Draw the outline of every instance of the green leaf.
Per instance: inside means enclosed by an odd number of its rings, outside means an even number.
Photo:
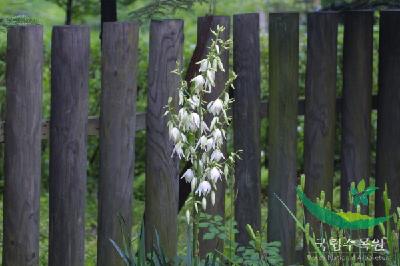
[[[378,188],[373,186],[369,186],[365,191],[366,192],[364,192],[366,196],[368,196],[374,194],[375,192]]]
[[[368,199],[366,195],[364,194],[359,198],[361,199],[361,203],[365,206],[368,206]]]
[[[357,186],[357,189],[359,193],[363,192],[365,189],[365,180],[363,179],[361,179]]]
[[[202,222],[198,224],[198,227],[201,228],[206,228],[211,224],[206,222]]]
[[[360,205],[360,196],[354,196],[353,201],[353,205],[356,206]]]
[[[227,235],[225,233],[221,233],[217,236],[222,240],[226,240],[227,239]]]
[[[212,226],[209,227],[209,232],[214,233],[216,234],[220,232],[216,227]]]
[[[203,236],[203,239],[206,240],[211,240],[215,238],[215,234],[213,233],[207,232],[209,233],[205,233]]]
[[[214,218],[215,221],[218,222],[222,221],[223,219],[221,216],[217,215],[215,215]]]
[[[238,247],[237,251],[239,252],[243,252],[245,249],[245,247],[243,246],[239,246],[241,247]]]
[[[297,194],[299,198],[310,213],[319,220],[324,223],[343,229],[366,229],[372,227],[389,220],[390,216],[373,218],[366,216],[365,217],[360,214],[347,212],[347,213],[340,212],[336,213],[328,209],[324,208],[313,202],[305,196],[304,192],[297,188]]]

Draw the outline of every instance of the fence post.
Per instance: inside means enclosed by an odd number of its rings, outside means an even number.
[[[145,224],[146,250],[151,251],[155,242],[156,230],[160,238],[160,241],[165,253],[169,258],[173,258],[176,254],[177,250],[177,218],[179,194],[179,172],[178,161],[175,157],[171,157],[173,146],[169,138],[167,124],[167,119],[164,115],[169,96],[176,100],[179,77],[170,72],[176,68],[176,61],[182,62],[183,32],[183,20],[164,20],[160,21],[152,20],[150,27],[150,41],[148,83],[149,83],[148,94],[148,104],[146,116],[146,177]]]
[[[201,34],[205,31],[210,31],[210,29],[216,30],[217,25],[224,26],[225,30],[219,37],[224,40],[229,39],[230,33],[230,17],[226,16],[207,16],[198,18],[197,25],[197,42],[203,43],[207,43],[207,48],[213,36],[212,34]],[[217,71],[215,79],[215,87],[211,94],[206,94],[204,98],[205,102],[208,102],[216,99],[224,89],[225,83],[228,79],[229,71],[229,53],[225,51],[220,56],[226,72]],[[217,192],[214,206],[211,204],[207,204],[207,208],[205,212],[212,215],[218,215],[224,218],[225,208],[225,183],[220,181],[217,185]],[[217,249],[221,251],[223,250],[223,242],[216,240],[203,240],[204,228],[200,228],[199,233],[199,252],[201,257],[205,257],[206,253],[212,252]],[[205,116],[205,121],[208,125],[211,120],[211,116]],[[207,49],[201,59],[208,53],[208,49]],[[207,201],[212,202],[209,198]]]
[[[341,185],[341,208],[344,210],[351,210],[351,206],[349,206],[348,194],[351,182],[358,183],[362,178],[368,182],[370,174],[370,147],[371,125],[372,83],[373,16],[373,11],[352,11],[345,13],[344,18],[343,80],[342,122],[342,149],[341,164],[342,168]],[[369,210],[366,207],[364,211]]]
[[[306,180],[305,191],[308,197],[314,201],[320,194],[321,190],[325,191],[326,201],[332,202],[333,186],[334,164],[335,125],[336,81],[337,55],[337,42],[338,14],[335,12],[315,12],[308,14],[308,19],[307,32],[308,36],[307,51],[307,67],[305,97],[305,125],[304,148],[304,159]],[[318,235],[319,229],[319,222],[306,213],[306,219],[311,225],[315,234]]]
[[[375,216],[385,216],[382,196],[385,186],[387,183],[392,209],[400,206],[400,171],[400,105],[400,40],[400,33],[398,29],[400,22],[400,11],[382,11],[380,18],[379,59],[379,83],[378,106],[377,152],[376,175],[376,185],[379,189],[376,194]]]
[[[84,265],[84,248],[85,230],[84,226],[87,154],[86,149],[86,143],[88,108],[88,95],[89,47],[90,36],[88,27],[78,26],[58,26],[53,28],[52,41],[51,68],[51,90],[52,94],[51,102],[50,139],[50,178],[49,183],[50,193],[49,205],[50,209],[49,220],[49,266],[57,266]]]
[[[128,23],[108,22],[103,24],[102,49],[102,89],[100,123],[100,173],[99,186],[98,251],[97,266],[123,265],[123,261],[110,243],[110,239],[114,240],[118,245],[123,246],[123,237],[121,233],[120,218],[124,221],[124,232],[130,235],[132,220],[132,186],[134,171],[134,154],[136,123],[136,82],[138,38],[139,26],[135,23]]]
[[[299,17],[298,13],[270,13],[269,36],[269,67],[270,91],[268,116],[269,120],[269,142],[268,156],[269,160],[268,207],[268,241],[281,241],[282,245],[282,253],[285,260],[285,264],[295,264],[295,236],[296,234],[294,222],[290,215],[275,196],[275,193],[294,213],[296,209],[296,173],[297,167],[296,163],[297,145],[297,105],[299,86]]]
[[[39,209],[41,166],[41,119],[43,47],[43,31],[42,26],[20,26],[9,28],[7,36],[6,114],[5,133],[5,176],[4,199],[4,209],[3,264],[8,265],[39,265]]]
[[[244,14],[234,15],[233,20],[233,38],[234,44],[233,48],[234,70],[238,77],[235,82],[233,113],[234,137],[234,150],[240,150],[244,151],[240,155],[241,159],[236,161],[235,168],[235,190],[237,193],[235,204],[235,219],[237,223],[239,232],[236,238],[237,242],[242,245],[248,245],[249,238],[245,228],[248,223],[256,230],[260,230],[261,216],[260,201],[261,197],[260,186],[260,117],[259,113],[260,103],[260,67],[259,16],[257,12],[253,14]]]

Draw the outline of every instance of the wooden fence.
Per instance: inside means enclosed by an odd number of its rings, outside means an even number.
[[[88,134],[98,134],[100,138],[100,157],[98,239],[98,265],[123,265],[110,244],[109,238],[121,242],[118,214],[122,215],[130,227],[132,216],[132,189],[134,162],[135,131],[146,128],[146,206],[145,210],[146,246],[151,248],[156,228],[167,256],[173,256],[177,250],[177,223],[179,176],[178,162],[172,157],[163,109],[169,96],[175,96],[179,80],[169,73],[175,68],[175,62],[182,59],[183,35],[183,21],[179,20],[151,21],[148,79],[148,105],[146,114],[136,113],[136,76],[138,52],[138,25],[134,23],[104,23],[102,52],[102,90],[100,118],[88,118],[89,28],[82,26],[62,26],[53,28],[51,55],[51,119],[43,122],[41,112],[43,53],[42,26],[21,26],[9,28],[7,48],[7,77],[6,120],[3,126],[5,146],[5,173],[3,263],[7,265],[38,265],[39,241],[39,205],[41,169],[41,138],[50,138],[50,198],[49,265],[84,265],[84,218],[87,162],[86,153],[86,139]],[[287,264],[295,262],[295,224],[273,195],[277,194],[294,211],[296,204],[295,187],[297,183],[296,173],[297,115],[305,115],[304,157],[306,180],[306,193],[313,199],[324,189],[328,201],[332,201],[336,115],[341,117],[342,208],[348,205],[346,194],[350,182],[368,177],[372,165],[376,163],[376,182],[381,189],[387,181],[393,206],[400,205],[400,33],[400,11],[384,11],[380,12],[379,59],[379,96],[372,96],[373,11],[355,11],[346,13],[322,12],[308,14],[307,33],[307,64],[305,101],[298,101],[299,89],[299,15],[295,13],[270,13],[269,30],[269,104],[260,101],[260,47],[258,14],[242,14],[233,16],[233,68],[239,76],[235,84],[233,115],[235,148],[243,150],[242,159],[236,163],[236,186],[238,193],[235,203],[235,216],[239,226],[238,243],[245,243],[249,240],[243,226],[249,223],[257,229],[267,221],[261,221],[260,198],[260,119],[267,117],[269,121],[268,150],[269,165],[268,206],[268,239],[283,242],[282,252]],[[337,32],[340,19],[344,20],[343,98],[337,100]],[[371,116],[372,107],[378,110],[377,163],[370,160]],[[229,29],[230,17],[208,17],[199,19],[198,32],[204,32],[220,23]],[[383,216],[382,189],[377,193],[376,214]],[[201,243],[203,252],[219,247],[215,242]],[[224,206],[222,201],[210,212],[223,214]],[[217,91],[228,76],[220,74],[217,78]],[[208,42],[203,35],[199,34],[197,42]],[[227,54],[222,58],[226,64],[229,58]]]

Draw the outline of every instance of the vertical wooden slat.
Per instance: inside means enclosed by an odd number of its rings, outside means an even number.
[[[130,233],[132,221],[132,187],[134,164],[134,147],[136,119],[136,82],[138,38],[139,26],[135,23],[116,23],[111,22],[103,24],[102,49],[102,90],[100,124],[100,168],[99,191],[99,216],[98,239],[98,265],[123,265],[123,262],[110,243],[110,238],[120,245],[123,245],[123,238],[121,234],[120,219],[124,220],[124,232]]]
[[[42,84],[43,46],[43,31],[42,26],[18,26],[9,29],[7,39],[6,112],[5,135],[5,172],[4,207],[3,264],[12,266],[25,265],[39,265],[39,210],[41,163],[41,118]]]
[[[373,17],[373,11],[353,11],[345,13],[344,22],[343,82],[342,121],[342,149],[341,164],[342,168],[341,185],[341,209],[350,211],[352,206],[349,206],[348,195],[351,182],[358,183],[362,178],[368,182],[370,174],[370,146],[371,124],[372,82]]]
[[[210,30],[211,29],[216,30],[217,25],[224,26],[225,30],[220,36],[221,39],[226,40],[230,37],[230,17],[224,16],[207,16],[198,18],[198,22],[197,36],[198,42],[205,42],[209,43],[214,36],[209,34],[210,35],[200,34],[206,29]],[[215,79],[215,87],[211,93],[205,95],[204,100],[207,102],[214,100],[220,95],[223,90],[229,74],[229,53],[225,51],[221,56],[221,60],[225,68],[225,72],[217,71]],[[225,202],[225,182],[219,182],[217,186],[217,190],[215,202],[215,205],[207,204],[206,213],[213,215],[218,215],[224,218]],[[208,253],[217,250],[223,250],[223,246],[221,241],[213,240],[203,240],[204,229],[201,229],[199,233],[199,248],[200,256],[203,257]],[[211,116],[205,117],[205,122],[209,125],[212,118]],[[203,59],[208,51],[208,49],[202,58]],[[207,202],[212,202],[209,198]]]
[[[241,159],[236,161],[235,170],[235,191],[237,191],[235,206],[235,217],[238,227],[239,232],[236,238],[237,242],[242,245],[248,244],[249,238],[245,228],[248,223],[256,230],[259,230],[261,221],[260,190],[260,118],[259,114],[260,102],[260,54],[259,31],[259,16],[257,12],[253,14],[245,14],[235,15],[233,19],[233,38],[234,44],[233,48],[234,70],[238,77],[235,82],[233,113],[234,135],[234,149],[243,151],[240,155]]]
[[[308,35],[307,52],[307,66],[305,100],[305,121],[304,158],[306,181],[306,185],[305,190],[308,197],[313,200],[319,197],[321,190],[325,191],[326,200],[332,203],[334,166],[335,121],[336,81],[337,55],[337,42],[338,14],[334,12],[317,12],[308,14],[308,20],[307,31]],[[318,226],[319,222],[306,213],[307,221],[311,222],[312,228],[316,234],[320,231]]]
[[[84,265],[84,243],[85,235],[84,225],[86,181],[86,171],[87,159],[86,144],[88,105],[89,46],[90,39],[89,28],[81,26],[58,26],[53,28],[51,64],[51,93],[50,150],[50,178],[49,182],[50,192],[49,257],[49,266],[75,266]]]
[[[377,141],[376,185],[379,189],[376,194],[375,216],[384,216],[384,206],[382,196],[385,186],[387,183],[392,209],[400,205],[400,123],[400,33],[399,29],[400,21],[400,11],[382,11],[380,18],[379,68],[378,118]]]
[[[293,264],[295,257],[295,225],[293,220],[275,196],[275,194],[284,201],[294,213],[296,209],[296,189],[297,116],[297,102],[299,87],[299,15],[296,13],[270,13],[269,36],[269,77],[270,81],[269,94],[269,147],[268,151],[269,165],[268,202],[268,241],[281,241],[282,245],[282,252],[286,264]]]
[[[179,77],[170,72],[176,68],[176,61],[182,62],[183,30],[183,20],[169,20],[155,21],[151,21],[150,32],[150,47],[148,80],[149,84],[148,95],[148,104],[146,118],[146,185],[145,218],[146,249],[149,251],[153,248],[157,230],[164,251],[169,258],[175,257],[177,250],[177,219],[179,191],[179,174],[178,161],[176,157],[171,158],[173,146],[169,138],[167,124],[167,119],[164,115],[169,96],[176,100]]]

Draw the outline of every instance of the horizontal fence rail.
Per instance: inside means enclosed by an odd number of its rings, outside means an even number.
[[[84,265],[84,222],[87,172],[87,136],[99,136],[100,156],[98,235],[98,265],[122,265],[109,240],[122,241],[118,216],[123,217],[128,231],[134,218],[142,221],[143,217],[133,217],[132,206],[135,159],[135,135],[137,130],[146,130],[145,242],[147,251],[152,250],[158,235],[166,255],[171,258],[176,255],[178,246],[178,213],[182,191],[188,188],[180,186],[179,161],[171,156],[173,146],[169,139],[164,108],[170,96],[176,101],[179,79],[171,73],[178,61],[182,61],[184,24],[182,20],[152,20],[150,27],[147,110],[139,114],[136,109],[139,27],[136,23],[105,23],[103,32],[101,110],[100,117],[88,117],[90,45],[90,29],[84,26],[59,26],[53,28],[51,48],[51,120],[42,120],[43,31],[41,26],[17,26],[9,29],[7,42],[6,109],[5,121],[0,123],[0,142],[5,142],[5,169],[3,263],[7,265],[39,265],[39,210],[41,166],[41,139],[48,139],[50,144],[49,201],[49,265]],[[241,160],[235,163],[236,194],[234,213],[239,231],[236,240],[245,246],[249,240],[244,228],[248,223],[258,230],[268,223],[268,240],[282,241],[281,250],[287,265],[300,261],[294,252],[296,235],[295,224],[275,196],[283,200],[293,212],[296,207],[297,163],[298,116],[304,116],[304,157],[307,195],[314,200],[324,189],[327,201],[332,201],[335,151],[337,131],[341,137],[341,208],[348,209],[347,191],[351,183],[369,177],[373,163],[371,159],[372,109],[378,112],[376,154],[376,184],[380,189],[376,195],[375,209],[377,215],[383,215],[382,190],[387,182],[393,207],[400,204],[400,92],[400,30],[400,11],[381,11],[379,19],[379,95],[372,95],[373,81],[373,11],[344,12],[343,79],[343,96],[337,97],[338,34],[339,12],[314,12],[307,15],[307,54],[305,98],[299,99],[299,13],[275,13],[270,15],[269,32],[269,92],[267,101],[261,101],[260,43],[258,14],[240,14],[233,17],[233,67],[239,76],[235,83],[233,111],[233,146],[243,151]],[[230,17],[207,16],[198,19],[197,47],[193,59],[202,59],[211,35],[204,33],[220,24],[227,28],[223,39],[229,38]],[[261,119],[268,119],[268,156],[269,182],[267,191],[269,220],[261,218],[261,202],[265,189],[261,185]],[[222,59],[227,71],[216,76],[217,90],[205,100],[210,101],[217,97],[227,78],[229,55],[224,53]],[[216,207],[206,209],[208,213],[224,215],[224,184],[220,182]],[[215,249],[224,250],[220,242],[200,239],[200,256]],[[198,66],[192,61],[188,77],[195,75]],[[307,215],[316,233],[318,221]],[[342,124],[338,131],[338,117]]]
[[[88,126],[87,132],[88,136],[99,136],[99,117],[95,116],[88,116],[87,128]],[[146,112],[138,112],[136,115],[136,131],[146,130]],[[264,119],[268,117],[268,101],[261,101],[260,103],[259,114],[261,119]],[[50,120],[42,120],[42,130],[41,136],[43,140],[49,139],[49,128]],[[298,116],[304,116],[305,104],[305,99],[299,99],[297,103],[298,109]],[[4,129],[5,121],[0,121],[0,143],[4,143]],[[378,96],[376,95],[372,95],[372,103],[371,110],[377,110],[377,106]],[[340,112],[343,100],[340,98],[336,98],[336,108],[337,112]]]

